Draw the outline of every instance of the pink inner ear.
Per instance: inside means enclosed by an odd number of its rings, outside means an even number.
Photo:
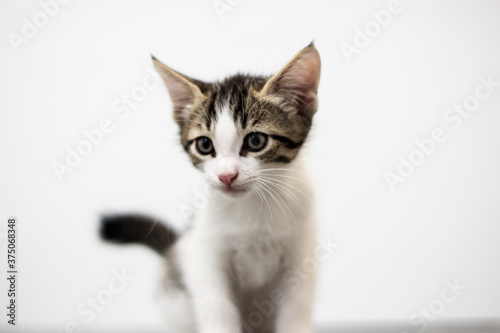
[[[320,69],[321,65],[319,56],[317,56],[317,53],[310,53],[297,60],[296,64],[292,65],[291,72],[291,79],[293,79],[297,82],[303,82],[303,88],[309,92],[316,94],[319,83],[320,73]]]
[[[189,118],[189,109],[194,103],[197,97],[202,96],[200,89],[193,81],[196,82],[203,83],[202,82],[190,79],[184,75],[177,72],[153,58],[153,62],[156,69],[162,78],[167,88],[173,105],[174,117],[177,123],[181,123],[185,121]]]
[[[317,51],[314,49],[298,56],[281,74],[281,78],[276,82],[276,86],[273,90],[292,106],[294,107],[299,114],[310,117],[315,113],[317,104],[317,91],[319,84],[321,65],[320,57]]]
[[[191,88],[187,85],[181,82],[179,82],[170,78],[171,79],[165,80],[174,108],[174,116],[177,121],[184,121],[188,119],[186,111],[189,105],[193,103],[195,97],[194,93]]]
[[[303,91],[303,103],[302,107],[305,114],[312,111],[309,109],[316,107],[317,95],[317,91],[319,84],[320,71],[320,67],[319,58],[315,58],[311,59],[299,60],[298,69],[296,74],[297,76],[296,78],[297,82],[302,82],[301,90]]]

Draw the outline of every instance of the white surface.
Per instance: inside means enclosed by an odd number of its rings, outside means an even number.
[[[142,82],[150,66],[150,53],[181,72],[203,80],[214,80],[236,71],[267,74],[275,71],[314,38],[323,62],[319,109],[307,154],[317,189],[320,236],[342,243],[339,249],[322,265],[315,316],[318,323],[375,320],[407,321],[414,312],[439,298],[447,280],[456,279],[468,287],[436,320],[500,317],[500,241],[500,153],[500,87],[456,130],[443,121],[443,112],[473,93],[479,77],[491,74],[500,82],[500,5],[499,1],[401,1],[403,10],[348,64],[339,47],[342,42],[352,43],[356,29],[373,20],[369,12],[386,8],[389,1],[283,2],[243,1],[220,20],[211,1],[188,2],[174,1],[70,1],[32,39],[15,53],[7,38],[9,32],[21,33],[22,19],[41,10],[37,1],[9,1],[0,3],[0,94],[0,171],[0,233],[4,232],[7,216],[19,217],[20,267],[19,321],[26,326],[44,327],[61,333],[68,321],[76,321],[84,331],[122,327],[139,327],[143,330],[161,328],[161,314],[154,297],[161,270],[160,259],[145,249],[116,247],[102,244],[97,237],[97,216],[102,212],[140,211],[183,225],[179,208],[190,204],[197,176],[177,142],[177,130],[170,113],[170,101],[163,87],[154,90],[123,120],[110,110],[113,102]],[[408,156],[415,148],[414,140],[427,138],[436,127],[444,128],[449,138],[393,193],[384,179],[384,173],[398,168],[398,155]],[[96,127],[105,116],[111,119],[116,128],[60,183],[51,168],[52,161],[64,161],[67,145],[73,147],[84,138],[80,131]],[[98,294],[112,279],[112,270],[123,268],[136,278],[88,323],[76,312],[81,302]],[[0,278],[0,303],[5,304],[5,280]],[[0,260],[0,269],[5,272],[5,259]]]

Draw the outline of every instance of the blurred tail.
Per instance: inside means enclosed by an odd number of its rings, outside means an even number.
[[[161,255],[177,240],[178,235],[164,224],[145,216],[139,215],[113,215],[111,216],[105,216],[101,217],[100,234],[103,240],[118,243],[136,243],[145,245],[151,248]]]

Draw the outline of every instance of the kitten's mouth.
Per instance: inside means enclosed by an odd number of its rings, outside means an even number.
[[[248,192],[248,189],[246,188],[240,188],[228,187],[224,187],[226,188],[222,188],[222,191],[226,193],[236,194],[240,193],[244,193]]]
[[[238,196],[249,192],[250,188],[246,187],[229,187],[225,186],[227,187],[220,187],[219,190],[224,193],[231,196]]]

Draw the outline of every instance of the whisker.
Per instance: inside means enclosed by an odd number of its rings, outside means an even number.
[[[261,204],[259,210],[259,215],[262,211],[262,207],[264,203],[264,201],[262,197],[255,184],[250,184],[250,186],[255,192],[259,198],[261,202]]]
[[[262,176],[261,174],[260,178],[274,181],[285,185],[288,186],[301,194],[307,199],[311,202],[313,202],[314,201],[301,190],[294,186],[286,182],[270,177]],[[291,191],[290,189],[287,190]]]
[[[290,186],[292,186],[284,182],[270,178],[262,177],[260,178],[264,180],[268,181],[274,185],[286,191],[285,194],[291,195],[290,199],[294,201],[297,206],[298,206],[305,215],[307,215],[300,201],[293,191],[286,187],[285,185]],[[310,200],[304,193],[299,190],[295,188],[293,188],[300,192],[305,197]],[[284,185],[277,183],[275,182],[279,182],[284,184]]]
[[[272,187],[268,185],[262,180],[260,180],[262,185],[266,187],[268,191],[276,203],[280,208],[286,221],[289,225],[288,216],[282,206],[279,202],[274,196],[271,192],[272,191],[285,206],[290,214],[292,218],[294,223],[293,224],[295,228],[296,234],[298,234],[298,230],[297,223],[295,217],[290,208],[286,202],[280,195],[279,193],[275,191]],[[291,241],[291,237],[289,233],[289,241]]]
[[[270,218],[272,221],[272,211],[269,203],[264,193],[262,188],[259,187],[259,183],[256,183],[255,186],[256,190],[261,194],[261,197],[265,203],[267,207],[269,212]]]
[[[309,183],[304,180],[293,176],[281,174],[279,173],[264,173],[265,175],[272,176],[270,175],[274,176],[286,178],[293,179],[301,182],[307,185],[310,185],[310,183]],[[265,170],[259,170],[262,171],[267,171]]]
[[[259,183],[263,186],[262,188],[265,192],[269,194],[271,197],[276,203],[280,208],[285,218],[285,222],[287,223],[287,227],[289,228],[289,224],[287,216],[283,208],[272,193],[271,191],[272,189],[264,183],[260,182]],[[291,238],[290,233],[288,233],[289,243],[291,242]],[[271,227],[275,226],[274,225],[274,223],[270,223]]]

